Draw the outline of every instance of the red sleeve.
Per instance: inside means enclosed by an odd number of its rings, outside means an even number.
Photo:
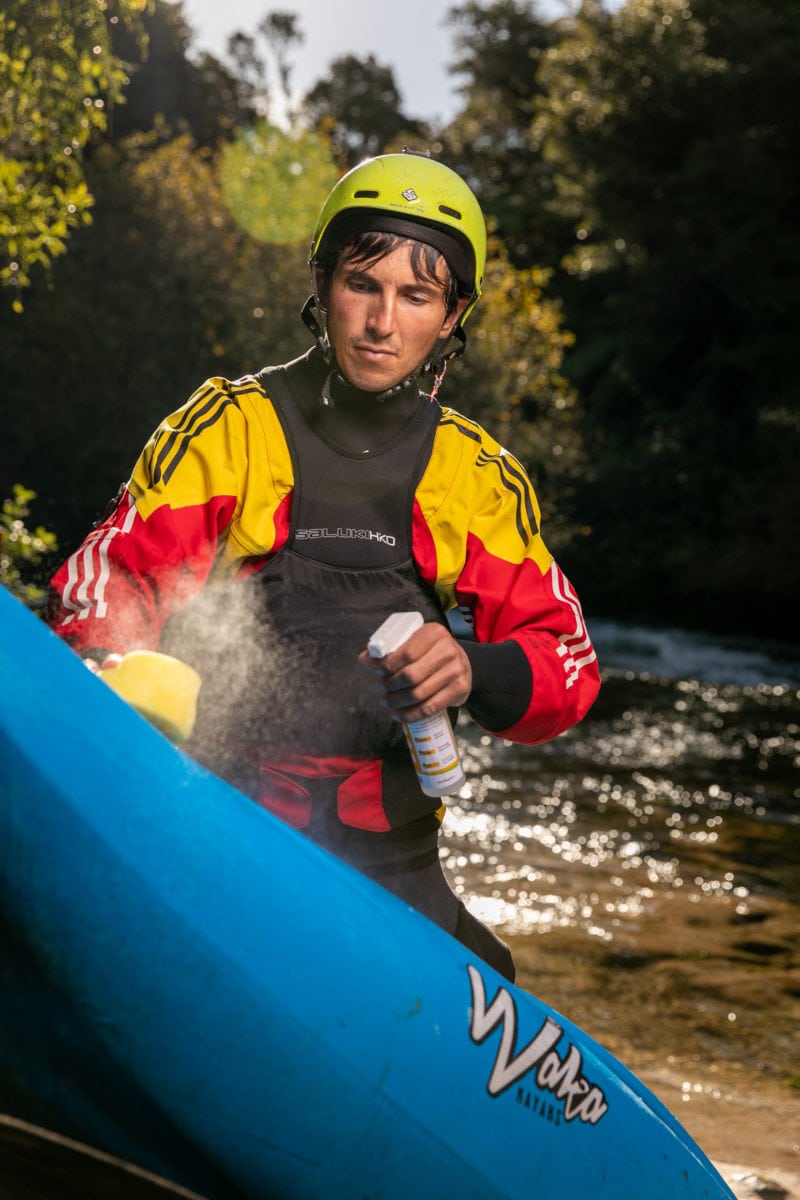
[[[146,519],[141,516],[129,491],[125,490],[112,515],[92,532],[52,578],[48,619],[51,626],[80,653],[98,648],[123,654],[131,649],[155,649],[165,620],[200,590],[213,565],[219,538],[232,519],[236,502],[234,496],[215,496],[203,503],[174,509],[165,503],[154,509]]]
[[[531,668],[532,689],[525,715],[507,729],[492,731],[500,736],[519,743],[534,744],[550,739],[582,719],[595,699],[600,683],[596,656],[585,623],[580,604],[572,585],[553,560],[545,571],[530,557],[515,565],[489,553],[474,535],[467,536],[467,558],[456,589],[457,600],[473,613],[475,639],[480,642],[517,641]]]
[[[156,648],[164,622],[199,592],[213,570],[216,576],[235,572],[245,561],[272,551],[283,532],[292,483],[291,469],[279,422],[260,385],[250,376],[232,382],[219,378],[206,381],[187,403],[163,421],[147,443],[113,513],[62,566],[52,581],[49,621],[55,630],[81,652],[98,648],[116,652]]]
[[[595,700],[600,683],[596,657],[575,591],[548,550],[541,535],[541,514],[533,485],[523,466],[478,424],[449,408],[442,413],[429,463],[417,489],[414,529],[414,556],[423,575],[435,587],[446,610],[456,603],[471,620],[476,648],[517,644],[528,667],[509,654],[474,654],[474,710],[494,735],[530,745],[551,739],[581,719]]]

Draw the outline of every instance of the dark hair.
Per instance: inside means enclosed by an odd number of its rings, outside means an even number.
[[[459,293],[458,282],[444,255],[431,245],[399,234],[364,229],[343,245],[334,243],[323,249],[317,261],[326,278],[330,278],[343,254],[350,261],[366,266],[381,260],[403,243],[410,243],[410,262],[415,278],[422,282],[432,282],[443,287],[446,311],[448,315],[455,309]],[[444,281],[438,273],[440,264],[444,266]]]

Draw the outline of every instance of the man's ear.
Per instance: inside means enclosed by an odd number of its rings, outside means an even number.
[[[446,317],[440,331],[439,338],[444,339],[449,337],[464,311],[469,302],[469,298],[465,297],[459,297],[454,308]]]

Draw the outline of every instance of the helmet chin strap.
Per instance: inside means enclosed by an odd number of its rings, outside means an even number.
[[[318,290],[316,269],[312,273],[313,292],[306,300],[301,310],[301,318],[306,326],[315,338],[317,345],[324,357],[326,362],[332,362],[333,354],[328,335],[325,310],[321,303]]]
[[[324,310],[320,303],[315,280],[315,291],[306,300],[301,311],[301,318],[314,337],[326,363],[332,367],[325,380],[320,396],[320,405],[331,408],[335,404],[331,392],[333,380],[337,376],[345,385],[349,383],[336,364],[335,353],[329,339],[325,323]],[[382,402],[396,395],[422,375],[434,374],[434,384],[429,399],[434,400],[445,375],[448,362],[464,353],[467,345],[466,335],[460,325],[456,325],[449,336],[448,341],[453,339],[458,343],[454,347],[427,360],[416,370],[392,387],[381,392],[374,393],[376,401]]]

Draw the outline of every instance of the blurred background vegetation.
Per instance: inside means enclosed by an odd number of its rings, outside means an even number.
[[[588,0],[560,19],[542,19],[535,4],[511,0],[457,5],[449,13],[461,110],[443,129],[406,116],[390,66],[350,56],[339,59],[303,98],[293,97],[289,77],[304,34],[291,10],[267,12],[257,29],[234,34],[222,59],[195,50],[181,3],[164,0],[6,0],[0,18],[0,497],[5,498],[0,577],[21,591],[47,576],[54,537],[66,555],[104,511],[155,424],[212,374],[234,377],[303,352],[310,343],[297,315],[307,292],[308,220],[277,242],[227,205],[233,148],[279,136],[296,189],[262,173],[258,201],[290,214],[301,193],[315,210],[332,178],[363,156],[409,146],[430,150],[465,175],[482,201],[493,231],[484,300],[469,323],[470,350],[445,381],[442,401],[485,423],[530,469],[543,505],[546,536],[592,615],[794,640],[800,557],[799,389],[795,378],[800,304],[800,0],[629,0],[613,13]],[[29,511],[39,527],[28,536]]]

